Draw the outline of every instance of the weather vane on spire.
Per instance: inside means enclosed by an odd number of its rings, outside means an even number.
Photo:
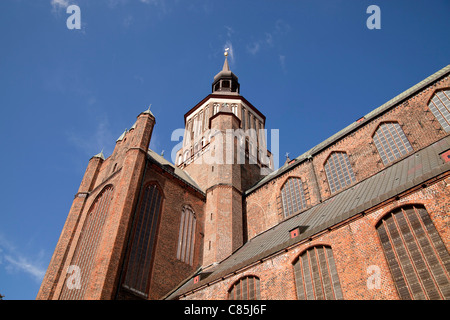
[[[224,54],[226,58],[228,55],[229,48],[225,48],[225,51]]]

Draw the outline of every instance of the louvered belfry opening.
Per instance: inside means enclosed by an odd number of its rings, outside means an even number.
[[[339,300],[343,299],[342,292],[333,256],[331,247],[327,246],[315,246],[303,252],[294,263],[294,268],[297,296],[298,300]]]
[[[260,279],[255,276],[247,276],[240,279],[236,282],[233,285],[230,289],[228,293],[228,300],[260,300]]]
[[[112,198],[113,190],[113,186],[106,186],[99,195],[91,206],[86,218],[74,255],[72,259],[71,265],[78,267],[81,287],[71,286],[65,283],[61,293],[60,300],[79,300],[83,299],[86,292],[86,288],[90,278],[91,272],[96,256],[96,252],[102,236],[106,218]],[[68,274],[66,280],[73,279],[72,275]]]
[[[123,286],[127,289],[142,296],[147,297],[151,271],[151,265],[153,256],[154,248],[156,244],[156,237],[162,200],[162,196],[159,190],[155,184],[150,184],[144,190],[143,195],[135,220],[135,225],[131,235],[131,246],[125,278]]]
[[[382,218],[376,228],[395,284],[400,298],[405,300],[444,299],[450,299],[450,282],[449,278],[450,256],[429,215],[425,208],[420,205],[400,207]]]

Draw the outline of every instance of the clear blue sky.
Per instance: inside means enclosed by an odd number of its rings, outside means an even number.
[[[119,136],[134,123],[136,116],[150,105],[157,119],[150,148],[168,155],[177,142],[170,141],[172,131],[183,126],[183,114],[210,93],[213,76],[222,68],[224,47],[231,47],[230,67],[239,78],[242,95],[267,116],[267,129],[280,129],[280,163],[284,163],[284,153],[296,157],[382,104],[450,63],[449,20],[450,4],[448,0],[383,1],[350,0],[316,1],[296,1],[116,0],[0,0],[0,7],[0,171],[0,292],[7,299],[35,299],[37,292],[90,157],[103,149],[106,157],[110,155]],[[373,3],[381,8],[381,29],[368,30],[366,8]],[[81,29],[68,30],[66,9],[72,3],[81,8]]]

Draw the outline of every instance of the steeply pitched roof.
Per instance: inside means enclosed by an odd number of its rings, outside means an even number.
[[[194,179],[192,179],[188,173],[180,169],[160,155],[148,148],[148,159],[157,165],[164,170],[185,183],[200,192],[201,194],[205,195],[205,191],[201,189]]]
[[[290,165],[280,167],[280,168],[263,178],[252,187],[246,191],[247,195],[262,186],[267,182],[277,177],[290,170],[304,161],[313,156],[337,141],[365,124],[369,121],[380,115],[411,96],[440,78],[450,73],[450,64],[407,90],[403,92],[364,116],[362,121],[354,122],[332,136],[296,158]]]
[[[205,273],[200,272],[200,280],[196,285],[191,278],[166,298],[171,299],[219,279],[260,260],[312,236],[355,215],[375,206],[415,186],[420,185],[426,181],[450,170],[450,162],[445,163],[439,155],[450,148],[450,135],[427,147],[412,154],[406,158],[388,167],[374,175],[339,193],[323,202],[284,221],[251,239],[229,257],[215,266],[211,267]],[[301,234],[292,240],[289,231],[294,229],[300,226]]]

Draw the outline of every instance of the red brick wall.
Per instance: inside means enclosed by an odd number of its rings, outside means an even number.
[[[147,172],[144,184],[151,183],[155,183],[160,186],[163,191],[163,199],[155,252],[152,273],[149,299],[159,299],[175,287],[182,281],[193,273],[201,265],[203,253],[204,215],[204,199],[197,193],[187,189],[174,178],[170,178],[152,165],[152,169]],[[184,205],[189,205],[193,210],[196,217],[196,235],[193,264],[192,266],[177,259],[177,248],[182,209]]]
[[[373,211],[348,222],[334,229],[313,237],[311,241],[305,240],[293,246],[286,252],[282,251],[246,269],[241,270],[224,277],[225,279],[212,284],[188,295],[184,299],[227,299],[227,293],[232,284],[240,278],[247,275],[254,275],[260,278],[261,299],[296,299],[296,293],[293,264],[296,258],[306,249],[316,245],[323,244],[331,246],[344,299],[399,299],[395,286],[386,261],[376,229],[376,225],[380,218],[394,209],[407,204],[420,204],[424,205],[444,243],[449,251],[450,247],[450,240],[448,227],[450,220],[448,209],[450,205],[450,176],[446,180],[442,180],[425,188],[421,188],[396,200],[386,203]],[[374,265],[380,268],[381,285],[380,289],[369,289],[367,282],[372,273],[368,273],[368,268]]]
[[[129,219],[136,202],[137,188],[142,178],[146,154],[155,121],[154,117],[148,114],[140,114],[136,122],[136,126],[126,134],[123,140],[118,142],[112,155],[104,161],[95,157],[91,159],[89,163],[77,194],[75,198],[40,290],[36,299],[58,299],[65,282],[67,269],[70,265],[88,213],[93,201],[106,185],[110,184],[114,186],[114,192],[108,216],[105,222],[103,235],[94,260],[88,287],[84,299],[109,299],[113,297],[115,287],[125,239],[129,225]],[[113,173],[113,165],[117,163],[116,168]]]
[[[246,197],[246,208],[248,224],[248,237],[250,238],[283,220],[282,210],[278,209],[280,205],[276,198],[280,196],[280,190],[286,179],[292,176],[300,177],[308,189],[310,196],[309,206],[317,204],[320,198],[324,200],[332,196],[323,164],[333,151],[345,151],[349,157],[356,179],[356,183],[372,176],[386,167],[383,163],[372,139],[373,135],[380,123],[387,121],[394,121],[399,123],[415,152],[441,139],[449,134],[444,131],[427,106],[435,91],[444,88],[450,87],[450,80],[448,76],[424,89],[417,94],[396,106],[390,110],[363,125],[354,131],[313,156],[312,160],[319,188],[320,194],[316,191],[313,171],[307,161],[284,174],[270,181]]]

